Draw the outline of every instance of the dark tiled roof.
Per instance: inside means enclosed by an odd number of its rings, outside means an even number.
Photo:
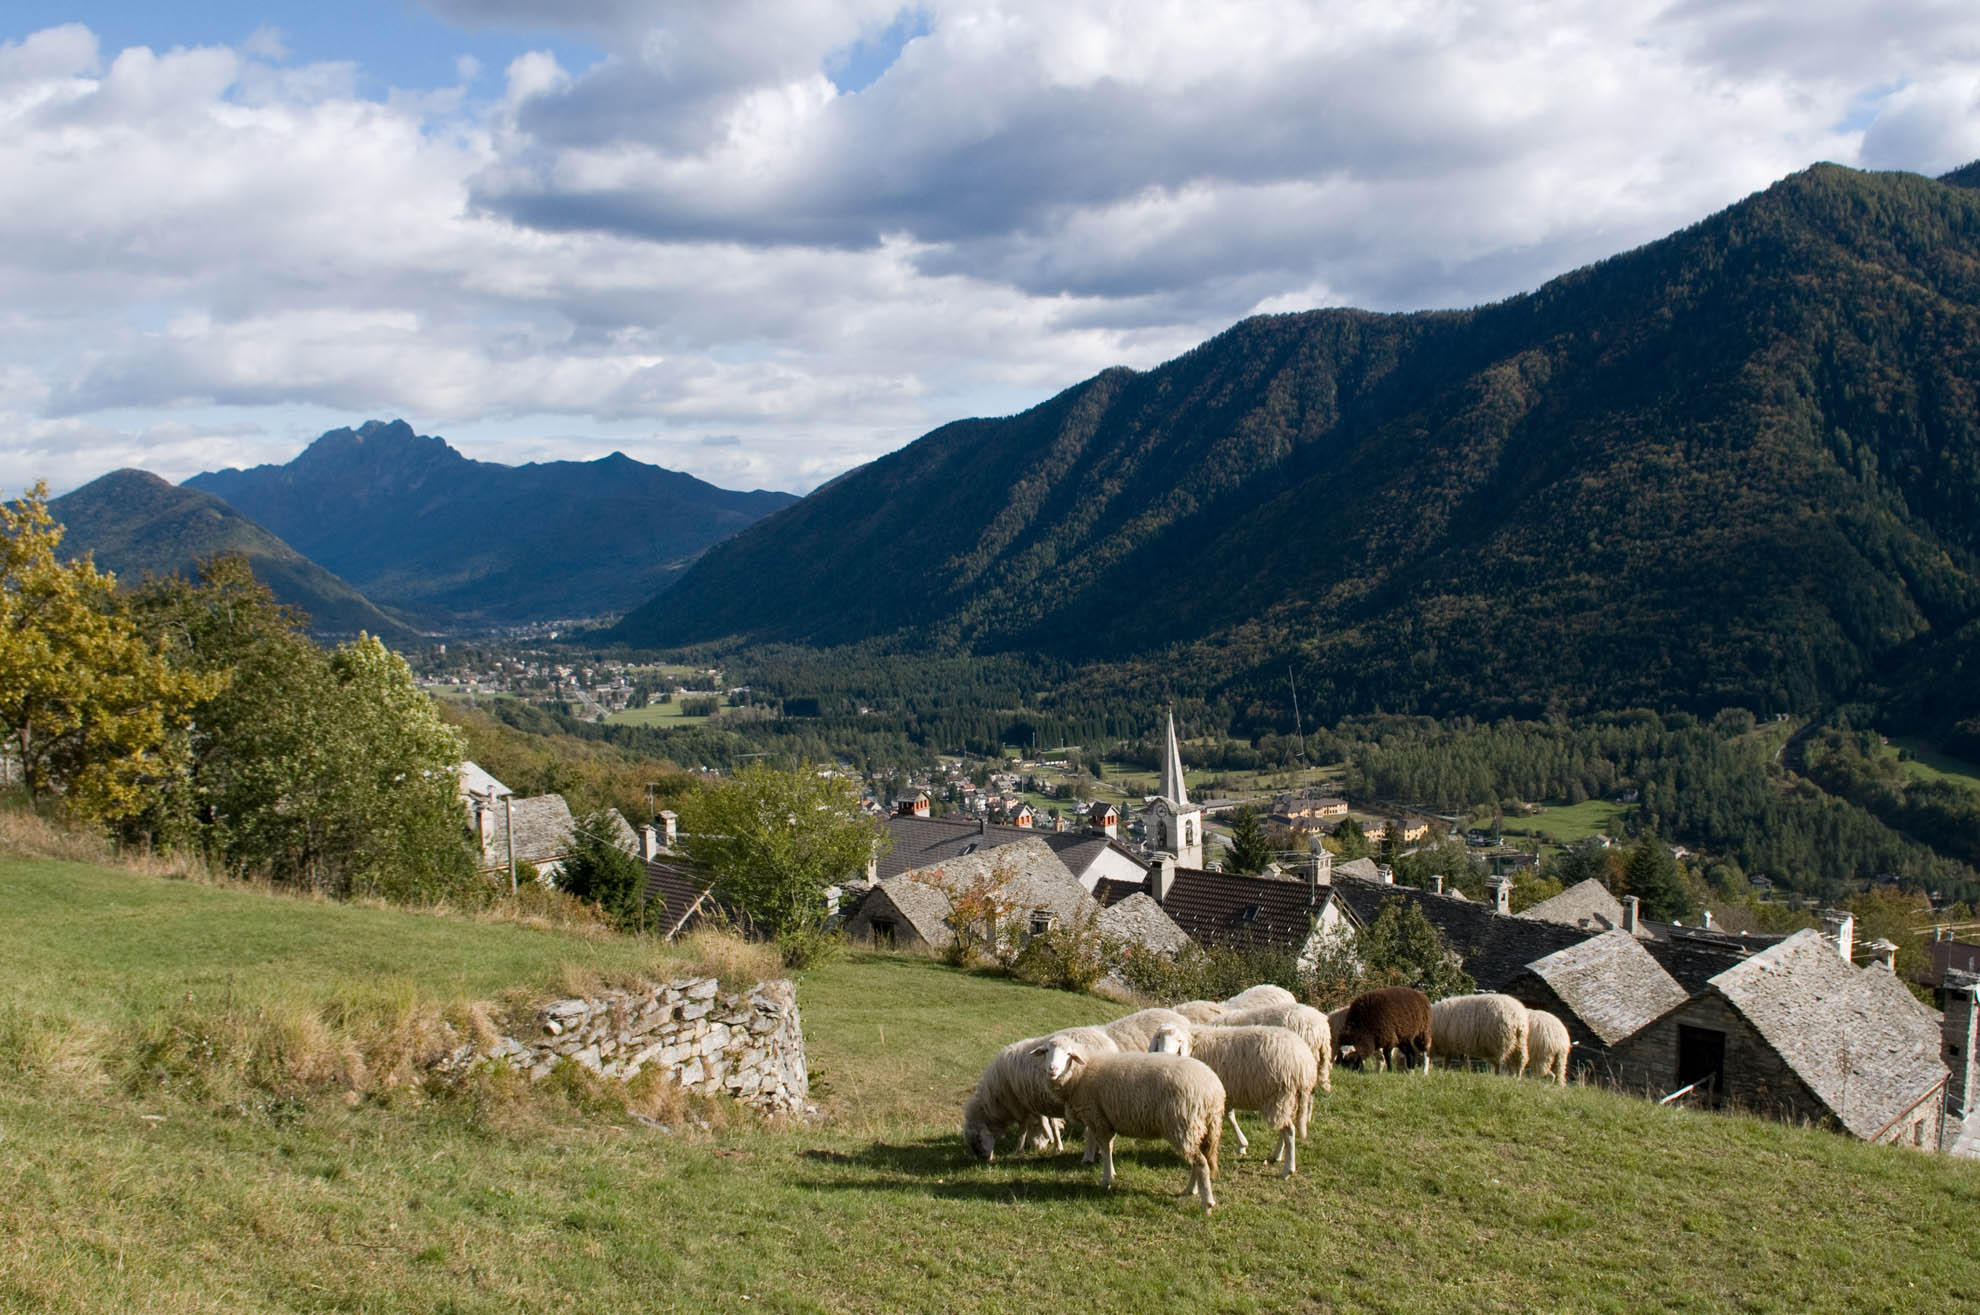
[[[1343,865],[1335,867],[1333,891],[1363,928],[1374,922],[1384,901],[1394,897],[1414,901],[1461,959],[1481,992],[1496,991],[1534,961],[1585,940],[1589,934],[1579,928],[1497,914],[1490,905],[1411,887],[1387,884],[1344,872]]]
[[[1850,1131],[1869,1140],[1876,1137],[1946,1078],[1937,1015],[1918,1002],[1895,976],[1879,964],[1859,970],[1842,959],[1833,944],[1817,931],[1802,931],[1713,977],[1711,986],[1739,1011]]]
[[[642,898],[656,931],[665,939],[670,939],[692,927],[719,907],[710,894],[710,880],[706,874],[680,858],[648,859]]]
[[[1638,939],[1663,968],[1689,993],[1696,994],[1714,976],[1753,954],[1781,943],[1786,938],[1773,934],[1745,935],[1686,928],[1646,920],[1639,924]]]
[[[1928,944],[1927,948],[1930,958],[1929,985],[1944,986],[1947,969],[1951,969],[1967,973],[1980,974],[1980,946],[1956,941],[1939,941]]]
[[[1189,868],[1176,868],[1170,889],[1160,905],[1184,932],[1201,944],[1269,945],[1296,951],[1306,946],[1314,921],[1324,907],[1327,889],[1321,889],[1322,904],[1315,905],[1307,881],[1221,873]]]
[[[1096,900],[1104,907],[1109,907],[1133,894],[1145,892],[1147,888],[1146,881],[1128,881],[1102,877],[1096,884],[1092,892]]]

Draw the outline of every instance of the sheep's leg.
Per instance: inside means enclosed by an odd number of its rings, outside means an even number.
[[[1192,1167],[1193,1177],[1199,1186],[1199,1193],[1206,1216],[1215,1206],[1214,1194],[1207,1160],[1199,1155]]]
[[[1274,1158],[1276,1160],[1283,1156],[1282,1177],[1289,1177],[1294,1174],[1296,1166],[1296,1139],[1292,1128],[1288,1127],[1281,1130],[1279,1149]]]
[[[1227,1112],[1227,1117],[1238,1143],[1240,1156],[1244,1155],[1248,1149],[1248,1142],[1242,1130],[1237,1117],[1237,1111],[1231,1110]]]
[[[1097,1157],[1097,1142],[1091,1126],[1085,1126],[1083,1130],[1083,1149],[1081,1163],[1088,1166],[1095,1164]]]
[[[1089,1127],[1089,1136],[1098,1138],[1100,1160],[1103,1167],[1101,1184],[1103,1188],[1111,1188],[1115,1179],[1115,1171],[1112,1150],[1114,1136],[1111,1130],[1101,1131]]]

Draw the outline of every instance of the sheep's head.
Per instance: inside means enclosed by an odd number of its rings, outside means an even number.
[[[1191,1054],[1191,1039],[1189,1031],[1168,1023],[1156,1029],[1150,1041],[1149,1050],[1155,1053],[1168,1053],[1186,1056]]]
[[[963,1135],[965,1143],[971,1153],[979,1160],[987,1163],[993,1161],[996,1138],[995,1130],[982,1123],[971,1121],[964,1124]]]
[[[1053,1039],[1035,1048],[1029,1053],[1043,1059],[1046,1076],[1049,1082],[1056,1084],[1066,1081],[1077,1067],[1086,1062],[1086,1057],[1078,1046],[1065,1040]]]

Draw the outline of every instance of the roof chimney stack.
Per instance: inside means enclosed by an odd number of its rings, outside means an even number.
[[[1634,935],[1638,932],[1640,903],[1639,896],[1629,895],[1622,898],[1623,914],[1622,930]]]
[[[1949,968],[1945,975],[1945,1008],[1942,1026],[1942,1056],[1950,1072],[1946,1090],[1946,1110],[1949,1120],[1964,1119],[1971,1109],[1976,1094],[1975,1049],[1980,1043],[1980,1007],[1976,1007],[1976,996],[1980,994],[1980,977]]]
[[[1433,893],[1444,894],[1445,878],[1443,874],[1432,874],[1431,879],[1431,888]]]
[[[1713,915],[1709,908],[1704,910],[1702,916],[1703,924],[1703,928],[1708,931],[1713,930]]]
[[[655,858],[659,847],[658,840],[658,831],[653,825],[648,824],[641,827],[639,831],[639,839],[641,856],[643,860],[651,861]]]
[[[1174,856],[1164,855],[1157,857],[1148,870],[1149,893],[1158,904],[1164,902],[1173,884],[1176,865]]]
[[[1839,955],[1845,963],[1853,963],[1854,941],[1854,915],[1847,912],[1831,909],[1823,912],[1824,934],[1835,942]]]
[[[1865,948],[1870,952],[1872,962],[1880,965],[1892,973],[1896,972],[1895,960],[1899,947],[1887,938],[1880,938],[1867,944]]]
[[[1384,864],[1377,867],[1377,874],[1381,884],[1388,885],[1394,884],[1394,873],[1391,866]]]
[[[1315,841],[1310,844],[1307,865],[1310,904],[1317,906],[1320,902],[1322,889],[1331,888],[1331,878],[1333,855]]]
[[[1496,876],[1488,883],[1493,893],[1495,913],[1504,916],[1511,915],[1510,896],[1512,885],[1511,880],[1503,876]]]

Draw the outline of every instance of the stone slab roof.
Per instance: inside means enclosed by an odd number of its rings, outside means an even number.
[[[566,801],[558,793],[524,798],[512,798],[506,807],[499,804],[489,811],[493,824],[488,845],[483,849],[483,867],[506,866],[509,858],[508,829],[513,824],[515,835],[514,857],[518,863],[528,862],[539,866],[564,857],[570,852],[574,820]]]
[[[1083,872],[1100,850],[1113,843],[1104,836],[1082,831],[1052,832],[989,823],[971,818],[934,818],[894,815],[883,819],[883,826],[893,840],[890,850],[879,859],[876,876],[880,881],[981,851],[1033,840],[1043,840],[1056,852],[1068,856],[1065,865],[1076,875]]]
[[[922,939],[935,946],[947,945],[954,935],[943,922],[952,905],[936,883],[965,888],[980,878],[999,872],[1007,876],[1006,892],[1019,903],[1022,912],[1047,912],[1061,925],[1098,914],[1100,908],[1054,851],[1049,836],[1027,831],[1019,841],[970,851],[877,882],[873,892],[884,896]],[[870,917],[871,893],[855,917]]]
[[[1515,916],[1580,928],[1591,933],[1603,932],[1622,926],[1623,912],[1621,903],[1598,879],[1588,878],[1553,897],[1530,906]]]
[[[1860,970],[1843,961],[1832,942],[1814,930],[1802,931],[1716,975],[1709,984],[1749,1021],[1851,1133],[1872,1140],[1946,1078],[1938,1015],[1919,1003],[1895,976],[1878,964]]]
[[[1128,942],[1164,954],[1173,954],[1191,943],[1189,935],[1145,892],[1137,891],[1103,909],[1095,920],[1102,936]]]
[[[1530,963],[1528,970],[1541,979],[1604,1045],[1613,1046],[1690,997],[1633,936],[1618,929],[1594,936]]]

